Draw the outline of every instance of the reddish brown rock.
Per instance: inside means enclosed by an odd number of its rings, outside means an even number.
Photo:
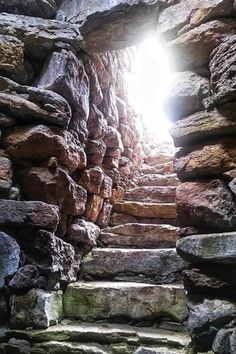
[[[113,185],[117,185],[120,184],[120,173],[118,169],[114,168],[112,168],[108,165],[103,164],[103,168],[105,173],[112,179],[113,183]]]
[[[72,244],[75,248],[77,252],[82,253],[86,253],[90,251],[95,245],[96,247],[98,236],[99,238],[100,231],[99,227],[92,223],[82,219],[74,218],[68,229],[66,237],[66,241]]]
[[[104,178],[102,182],[102,184],[101,186],[99,195],[103,198],[111,198],[112,194],[112,187],[113,183],[112,179],[108,176],[104,174]]]
[[[123,199],[124,195],[124,190],[121,186],[117,186],[117,188],[113,188],[112,190],[112,194],[111,198],[113,199],[111,199],[113,203],[114,203]]]
[[[103,203],[103,205],[101,210],[99,214],[97,219],[97,223],[100,227],[104,227],[107,226],[110,220],[112,210],[113,206],[109,201],[110,200],[105,199]]]
[[[114,211],[120,213],[124,213],[137,217],[158,218],[172,218],[172,219],[176,218],[176,216],[175,205],[170,203],[163,203],[161,204],[157,203],[135,202],[126,201],[122,202],[117,202],[114,206]]]
[[[235,151],[236,153],[235,143],[234,139],[230,138],[226,139],[208,141],[208,144],[204,143],[194,146],[190,148],[186,148],[179,151],[176,155],[174,162],[174,169],[177,174],[179,179],[184,180],[200,177],[216,176],[223,173],[228,170],[236,168]]]
[[[127,148],[133,147],[135,140],[135,138],[132,130],[129,126],[128,124],[120,124],[119,127],[119,131],[121,135],[122,143],[123,141],[123,146]]]
[[[110,148],[117,148],[121,150],[119,151],[123,151],[123,145],[120,134],[116,129],[112,127],[108,127],[108,131],[105,137],[104,138],[104,142],[105,142],[107,147]]]
[[[91,58],[95,66],[98,78],[99,84],[102,90],[108,89],[110,85],[110,77],[103,63],[101,55],[95,53],[91,55]]]
[[[89,117],[87,124],[89,132],[89,137],[92,139],[102,139],[106,133],[108,128],[107,121],[104,117],[103,115],[94,104],[90,106],[90,110]]]
[[[86,209],[84,215],[88,220],[95,223],[101,210],[103,205],[103,198],[97,195],[88,195],[87,203],[86,205]]]
[[[163,175],[168,174],[173,174],[174,170],[173,169],[173,162],[171,161],[172,162],[168,162],[160,164],[159,164],[152,166],[146,165],[148,164],[143,164],[141,170],[143,174],[159,174]]]
[[[191,182],[186,182],[177,187],[176,194],[176,199],[177,217],[181,226],[192,226],[198,228],[200,224],[205,230],[219,230],[227,231],[234,230],[236,225],[236,209],[234,199],[230,191],[221,180],[213,180],[207,181]]]
[[[61,130],[55,127],[51,128],[41,125],[34,126],[18,127],[11,131],[6,137],[5,141],[8,153],[14,160],[23,165],[25,161],[39,162],[53,156],[57,157],[59,163],[67,167],[70,172],[72,172],[77,169],[85,167],[86,161],[86,156],[82,147],[73,137],[69,132]]]
[[[175,193],[176,187],[169,186],[167,187],[143,186],[145,187],[137,187],[133,189],[129,190],[125,193],[125,199],[131,201],[131,200],[136,201],[143,201],[171,203],[175,201]]]
[[[138,178],[137,181],[140,186],[177,186],[179,183],[179,181],[175,174],[163,175],[153,174],[149,174],[151,175],[143,175]]]
[[[88,170],[83,171],[82,175],[78,182],[79,182],[80,185],[86,189],[88,193],[93,194],[99,194],[101,190],[102,183],[104,178],[104,174],[101,168],[97,167],[93,167],[95,168],[86,169]]]
[[[3,198],[8,198],[11,186],[12,186],[13,180],[12,182],[13,174],[13,168],[12,163],[8,158],[4,157],[0,157],[0,197]]]
[[[60,209],[64,214],[79,215],[83,214],[86,204],[87,194],[85,190],[74,182],[72,178],[63,170],[60,168],[33,167],[20,170],[18,173],[18,178],[23,191],[28,198],[37,200],[41,200],[47,203],[58,205]]]
[[[89,113],[89,81],[83,65],[78,59],[73,52],[65,50],[61,50],[60,52],[54,52],[49,60],[46,64],[41,75],[37,84],[38,87],[56,92],[66,98],[69,103],[73,109],[79,113],[81,119],[87,120]]]
[[[85,150],[87,156],[88,164],[94,166],[101,166],[103,162],[104,157],[106,152],[106,144],[102,141],[104,140],[94,140],[88,139],[87,144]]]

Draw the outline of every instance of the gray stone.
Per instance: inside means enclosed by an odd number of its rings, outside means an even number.
[[[146,347],[140,347],[133,353],[136,354],[184,354],[185,352],[185,351],[163,347],[154,348]]]
[[[32,16],[46,18],[50,18],[55,17],[57,8],[56,2],[53,0],[27,0],[23,2],[20,0],[11,0],[9,3],[9,0],[1,0],[0,5],[0,11],[3,12],[7,12],[19,14]]]
[[[196,346],[196,349],[200,352],[209,350],[212,346],[213,341],[217,332],[226,325],[236,318],[236,303],[232,301],[225,300],[213,298],[191,297],[188,303],[189,315],[187,323],[187,328]]]
[[[69,44],[73,46],[77,49],[80,47],[82,38],[79,31],[79,27],[76,25],[54,20],[47,20],[35,17],[24,16],[4,13],[0,13],[0,34],[5,35],[11,35],[13,34],[25,44],[26,52],[30,54],[33,58],[45,58],[51,51],[53,49],[56,42],[61,42]]]
[[[71,109],[67,101],[63,97],[56,93],[38,88],[20,85],[9,79],[0,76],[0,109],[7,114],[12,115],[16,118],[17,122],[25,124],[35,124],[40,123],[52,124],[64,127],[64,128],[68,127],[71,117]]]
[[[165,99],[164,106],[165,110],[169,117],[172,121],[176,121],[193,113],[202,110],[204,107],[204,100],[209,94],[209,80],[194,73],[190,71],[175,73],[173,77],[173,82],[168,91],[166,101]]]
[[[135,321],[142,320],[142,321],[160,317],[169,317],[181,322],[185,320],[187,313],[185,292],[182,286],[176,285],[157,285],[123,282],[80,282],[68,285],[64,297],[64,306],[65,316],[73,318],[79,318],[85,321],[88,320],[120,318],[129,318]]]
[[[234,353],[234,352],[236,348],[236,340],[235,342],[236,336],[235,338],[236,332],[236,327],[232,328],[224,328],[219,330],[214,340],[212,347],[214,351],[214,353],[219,354],[221,354]]]
[[[135,280],[139,282],[143,282],[147,278],[151,279],[151,282],[157,284],[167,284],[178,281],[181,277],[182,270],[188,266],[176,253],[176,249],[161,249],[157,250],[141,249],[138,250],[134,249],[126,249],[118,248],[114,249],[108,248],[94,248],[83,260],[81,264],[81,271],[84,277],[88,276],[97,279],[110,279],[115,278],[122,279],[122,278]]]
[[[177,250],[179,255],[186,260],[190,262],[209,263],[236,264],[236,232],[231,232],[229,233],[223,233],[200,235],[195,235],[184,237],[177,241]]]
[[[32,350],[32,354],[45,354],[43,353],[48,352],[51,354],[57,353],[64,354],[72,354],[76,353],[85,354],[109,354],[106,349],[104,349],[98,345],[73,343],[51,341],[53,342],[37,344],[33,346]]]
[[[17,242],[13,238],[2,232],[0,232],[0,289],[4,286],[5,282],[5,278],[14,275],[17,271],[19,267],[20,259],[20,248]]]
[[[0,200],[0,227],[12,227],[16,228],[23,227],[27,227],[42,228],[54,231],[58,224],[59,219],[58,214],[58,209],[56,206],[48,204],[38,201],[22,201],[4,200]]]
[[[61,50],[60,52],[54,52],[51,56],[48,62],[46,62],[45,66],[40,76],[37,86],[42,89],[56,92],[65,98],[69,103],[74,111],[78,113],[81,119],[87,120],[89,115],[89,81],[82,62],[77,58],[73,52],[65,50]]]
[[[25,328],[29,327],[40,328],[46,328],[52,325],[56,324],[61,320],[63,313],[62,299],[63,295],[61,291],[53,292],[46,292],[42,290],[38,289],[33,289],[28,292],[24,294],[20,295],[12,295],[11,300],[11,324],[13,328]]]
[[[32,288],[45,288],[47,284],[47,282],[46,278],[42,276],[40,277],[38,269],[33,265],[29,264],[25,266],[20,268],[11,280],[9,284],[10,288],[14,291],[24,290],[28,290]]]
[[[144,174],[137,179],[137,183],[141,186],[177,186],[179,183],[179,181],[175,174],[162,175],[156,174]]]

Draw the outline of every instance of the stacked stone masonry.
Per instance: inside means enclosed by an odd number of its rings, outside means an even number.
[[[9,331],[6,344],[5,332],[0,329],[0,353],[91,353],[180,354],[190,341],[178,323],[187,317],[179,309],[177,300],[182,299],[181,310],[186,306],[183,288],[178,285],[169,285],[178,280],[183,261],[190,263],[184,271],[184,286],[188,293],[188,315],[186,325],[192,340],[191,348],[192,354],[211,351],[217,354],[232,354],[236,352],[236,308],[235,247],[236,227],[235,96],[236,0],[164,0],[130,1],[26,0],[0,0],[0,250],[0,328],[10,321],[13,332]],[[139,174],[143,154],[134,111],[128,103],[125,76],[131,72],[133,51],[127,48],[156,31],[156,27],[168,54],[175,79],[165,104],[166,111],[173,123],[171,134],[178,151],[174,160],[174,169],[181,183],[173,175],[165,176],[168,166],[150,157],[142,167],[143,176]],[[162,316],[171,317],[175,324],[163,322],[156,333],[132,326],[141,320],[153,321],[150,311],[158,318]],[[160,249],[174,248],[175,209],[171,202],[176,188],[177,219],[179,224],[177,248],[179,267],[176,273],[176,253]],[[123,318],[126,313],[132,320],[129,326],[87,323],[92,319]],[[82,303],[72,322],[41,330],[61,322],[66,313],[70,315],[70,297]],[[166,263],[169,259],[168,272],[155,272],[156,264]],[[107,228],[114,203],[114,212],[111,218],[112,233]],[[107,303],[108,294],[112,294],[118,301]],[[134,297],[140,307],[128,306]],[[26,328],[35,328],[39,331],[17,332]],[[111,260],[112,253],[118,261],[114,264]],[[135,178],[139,175],[139,185],[135,185]],[[83,324],[78,323],[77,318],[83,319]],[[92,304],[83,300],[91,298]],[[110,339],[104,344],[104,336]],[[137,281],[141,275],[144,282]],[[133,251],[126,257],[129,248]]]

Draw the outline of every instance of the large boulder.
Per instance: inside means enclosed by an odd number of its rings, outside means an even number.
[[[2,232],[0,232],[0,289],[4,286],[5,282],[5,278],[9,277],[14,275],[18,269],[19,268],[20,260],[20,248],[16,240],[6,234]]]
[[[0,227],[9,227],[18,229],[19,227],[24,228],[42,228],[54,231],[58,224],[59,219],[58,214],[58,208],[53,205],[44,203],[40,201],[22,201],[4,200],[0,200]]]
[[[17,127],[8,133],[5,140],[7,151],[13,159],[24,166],[24,162],[27,161],[26,165],[28,165],[29,161],[36,162],[40,162],[51,157],[56,157],[59,163],[66,167],[71,172],[75,171],[76,169],[85,167],[86,163],[86,156],[81,144],[67,131],[63,131],[55,127],[50,127],[42,125],[33,126]]]
[[[57,4],[55,0],[27,0],[23,2],[20,0],[14,0],[9,2],[8,0],[1,0],[0,7],[0,11],[3,12],[7,12],[38,17],[47,18],[51,18],[55,17],[57,9]]]
[[[186,182],[177,187],[176,194],[176,199],[177,217],[181,226],[192,226],[198,228],[200,224],[202,229],[216,231],[231,231],[235,229],[236,225],[236,208],[232,193],[230,191],[221,180],[215,179],[217,180],[205,180],[197,182]]]
[[[29,327],[40,328],[46,328],[52,325],[56,324],[62,319],[63,311],[63,305],[62,303],[63,295],[61,291],[53,292],[46,292],[42,290],[38,289],[32,289],[28,292],[23,294],[16,295],[12,295],[11,300],[11,326],[14,328],[25,328]]]
[[[27,54],[34,58],[45,58],[53,49],[56,42],[61,42],[72,45],[77,49],[80,47],[82,39],[77,25],[71,24],[65,22],[53,20],[48,20],[36,17],[32,17],[5,13],[0,13],[0,34],[5,35],[11,35],[13,34],[25,44]]]
[[[42,89],[49,90],[56,92],[65,98],[69,103],[74,111],[78,112],[80,119],[88,120],[89,111],[89,81],[82,62],[78,59],[72,51],[64,50],[59,51],[61,52],[54,52],[51,56],[48,62],[46,62],[45,66],[40,76],[37,86]]]
[[[25,86],[20,85],[9,79],[0,76],[0,107],[3,112],[7,114],[12,115],[16,118],[16,122],[20,122],[17,124],[37,124],[41,123],[52,124],[67,128],[71,118],[71,109],[67,101],[61,96],[50,91],[33,87]]]

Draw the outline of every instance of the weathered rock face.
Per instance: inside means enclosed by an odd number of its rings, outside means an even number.
[[[4,286],[5,282],[5,278],[6,278],[15,274],[19,267],[20,259],[20,248],[16,241],[13,238],[2,232],[0,234],[0,289]]]
[[[34,327],[37,328],[46,328],[50,326],[58,323],[62,317],[63,313],[62,296],[62,291],[54,292],[46,292],[42,290],[38,289],[33,289],[28,292],[22,295],[13,295],[11,301],[11,323],[13,327],[20,328]]]
[[[15,13],[32,16],[46,18],[51,18],[55,17],[57,8],[57,2],[53,0],[39,0],[41,1],[33,0],[28,0],[23,3],[19,0],[14,0],[10,2],[6,0],[2,0],[0,4],[0,11],[2,12],[6,12]]]

